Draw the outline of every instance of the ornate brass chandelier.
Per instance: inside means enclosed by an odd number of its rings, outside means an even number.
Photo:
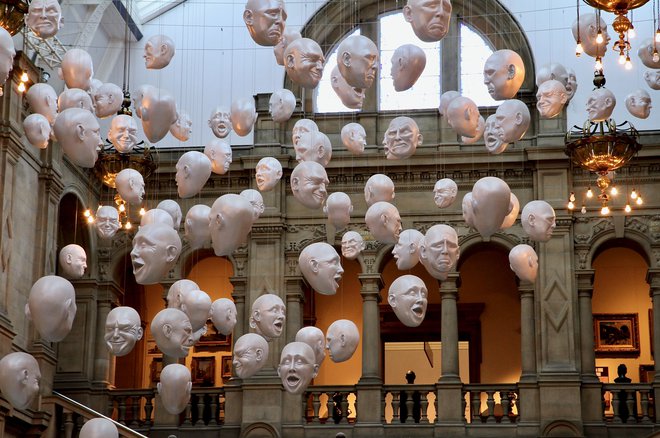
[[[0,0],[0,26],[7,30],[12,36],[18,33],[24,26],[24,17],[28,10],[29,2],[22,0]]]

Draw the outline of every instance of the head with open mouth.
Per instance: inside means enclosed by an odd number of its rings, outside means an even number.
[[[412,275],[403,275],[395,280],[389,288],[388,297],[388,302],[394,311],[398,319],[407,327],[416,327],[420,325],[424,319],[428,303],[427,299],[428,291],[424,283],[419,277]]]
[[[253,303],[251,315],[249,323],[251,328],[255,329],[256,333],[269,340],[280,337],[284,327],[286,319],[286,308],[281,298],[273,293],[267,293],[257,298]]]
[[[131,352],[136,342],[142,338],[143,334],[140,317],[136,310],[130,307],[125,306],[121,306],[115,308],[109,312],[106,319],[104,340],[107,346],[113,355],[121,357],[126,355]]]
[[[285,390],[292,394],[300,394],[305,391],[310,382],[318,373],[319,366],[316,362],[314,351],[310,346],[303,342],[291,342],[285,346],[282,351],[279,365],[277,371]]]
[[[340,263],[340,259],[339,255],[333,246],[324,242],[317,242],[309,245],[302,250],[299,257],[299,266],[303,275],[312,288],[318,292],[325,295],[334,295],[337,290],[339,282],[344,271]]]
[[[152,223],[140,227],[133,240],[133,248],[131,252],[131,258],[136,282],[143,285],[150,284],[155,284],[165,277],[168,272],[174,265],[181,251],[181,240],[177,232],[170,226],[160,223]]]

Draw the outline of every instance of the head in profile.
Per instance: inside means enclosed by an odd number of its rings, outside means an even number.
[[[423,136],[420,132],[417,124],[412,118],[404,116],[400,116],[393,119],[390,123],[385,133],[383,141],[384,151],[387,159],[403,159],[411,157],[415,152],[417,147],[421,145],[423,140]]]
[[[211,162],[206,155],[198,151],[187,151],[179,159],[176,165],[176,173],[175,177],[177,186],[177,191],[180,198],[189,198],[198,194],[202,189],[211,175],[212,167]]]
[[[41,114],[33,113],[26,117],[23,122],[23,127],[28,141],[34,146],[41,149],[47,148],[52,130],[47,118]]]
[[[145,193],[144,186],[145,188],[144,180],[141,174],[136,170],[129,168],[127,168],[120,171],[116,176],[115,183],[117,191],[122,198],[127,202],[131,204],[139,204],[141,203]]]
[[[82,49],[72,48],[65,53],[62,59],[60,67],[58,71],[60,78],[64,80],[68,88],[79,88],[85,90],[89,90],[91,83],[91,79],[93,75],[93,64],[92,59],[89,53]]]
[[[353,206],[350,198],[345,192],[335,192],[329,195],[323,208],[324,213],[328,216],[328,220],[334,226],[336,230],[340,230],[346,227],[350,221],[350,215],[353,210]]]
[[[177,202],[171,199],[166,199],[158,203],[157,208],[166,211],[172,218],[174,230],[179,230],[182,218],[182,213],[181,208]]]
[[[227,137],[232,130],[232,126],[230,118],[230,111],[223,107],[216,107],[212,112],[208,121],[209,126],[216,137],[221,139]]]
[[[271,293],[267,293],[260,296],[253,302],[249,322],[250,327],[255,330],[257,334],[269,341],[272,339],[281,337],[286,319],[286,307],[280,297]]]
[[[578,20],[575,20],[572,25],[572,32],[576,43],[579,37],[585,54],[592,57],[600,56],[604,56],[607,51],[607,47],[610,40],[606,23],[601,17],[600,20],[595,13],[580,14],[578,27]],[[603,42],[599,44],[597,40],[599,29],[602,34]]]
[[[137,341],[141,339],[143,335],[143,329],[141,325],[141,318],[135,309],[127,306],[121,306],[115,308],[110,311],[106,319],[104,339],[108,348],[113,355],[120,357],[129,354],[133,349]]]
[[[326,355],[325,348],[325,335],[320,329],[314,326],[307,326],[302,328],[296,333],[295,340],[297,342],[301,342],[305,343],[311,347],[315,356],[315,364],[320,366],[324,360]]]
[[[212,302],[210,317],[217,331],[225,336],[231,333],[237,321],[237,310],[233,301],[226,298],[220,298]]]
[[[272,190],[280,180],[283,174],[282,164],[276,159],[272,157],[265,157],[260,159],[255,168],[255,176],[258,189],[263,192]]]
[[[96,116],[100,118],[105,118],[117,113],[120,109],[123,101],[123,91],[118,85],[111,83],[105,83],[95,89],[92,95]]]
[[[282,37],[277,44],[273,47],[273,51],[276,61],[278,65],[284,66],[284,53],[288,45],[293,41],[302,37],[300,32],[285,27]]]
[[[38,83],[31,86],[27,91],[25,95],[31,110],[35,113],[43,115],[51,125],[53,124],[57,115],[57,101],[58,97],[55,91],[51,85],[44,83]],[[0,31],[0,44],[2,41],[1,37],[2,31]],[[0,66],[2,63],[2,58],[0,55]],[[11,58],[13,67],[13,55]]]
[[[459,96],[452,100],[448,106],[446,111],[446,115],[448,123],[458,135],[470,138],[477,136],[479,129],[479,118],[480,116],[477,105],[469,97]]]
[[[532,283],[536,280],[538,268],[538,257],[533,247],[526,244],[519,244],[512,248],[509,253],[510,267],[521,281]]]
[[[25,24],[39,37],[43,39],[47,39],[56,35],[62,25],[62,10],[58,0],[33,0],[28,7],[28,12],[25,16]]]
[[[341,139],[344,146],[351,152],[358,155],[362,154],[367,144],[366,137],[366,132],[363,126],[356,122],[352,122],[343,126],[341,132]]]
[[[251,377],[263,368],[268,359],[269,353],[269,348],[267,340],[263,337],[254,333],[248,333],[238,338],[234,346],[232,363],[237,376],[244,379]]]
[[[291,394],[302,394],[307,388],[312,379],[317,376],[319,367],[316,361],[315,355],[312,347],[303,342],[291,342],[284,347],[281,354],[279,365],[277,369],[278,376],[280,377],[285,390]]]
[[[525,77],[525,69],[523,61],[519,54],[509,49],[502,49],[494,52],[489,56],[484,65],[484,83],[487,87],[489,93],[493,99],[498,100],[510,99],[514,97],[521,87]]]
[[[459,257],[459,252],[458,237],[456,231],[450,226],[443,224],[437,224],[428,229],[423,240],[420,245],[420,261],[432,277],[441,280],[446,280],[449,273],[456,265]]]
[[[121,114],[122,115],[117,115],[112,118],[111,125],[108,134],[108,138],[118,152],[123,153],[130,153],[137,144],[137,124],[135,120],[132,116]]]
[[[59,255],[59,263],[65,277],[73,279],[78,279],[82,277],[87,267],[86,261],[88,260],[84,249],[80,246],[76,244],[69,244],[61,249]]]
[[[283,0],[247,0],[243,15],[243,19],[251,37],[256,44],[263,46],[275,46],[282,38],[285,27],[287,16]]]
[[[169,37],[165,35],[155,35],[150,37],[145,45],[143,57],[145,61],[145,65],[147,69],[161,69],[165,67],[169,64],[175,53],[175,45],[173,40]]]
[[[296,166],[292,172],[290,181],[292,193],[297,200],[306,207],[312,209],[316,209],[321,208],[327,197],[327,192],[326,188],[329,182],[325,168],[320,164],[314,161],[303,161]]]
[[[242,196],[234,194],[225,194],[216,199],[211,208],[210,215],[210,230],[212,246],[217,256],[229,255],[242,244],[245,242],[253,224],[254,211],[252,205],[248,199]]]
[[[360,338],[359,330],[355,323],[346,319],[341,319],[333,322],[328,328],[326,334],[326,348],[328,349],[331,360],[337,363],[346,361],[350,359],[357,348]]]
[[[167,307],[172,308],[181,309],[181,304],[182,296],[188,292],[194,290],[199,290],[199,286],[194,282],[190,280],[186,279],[181,279],[174,282],[168,291],[167,298]]]
[[[280,89],[273,92],[269,100],[269,112],[274,122],[283,123],[287,121],[292,115],[296,105],[296,100],[294,95],[289,89]]]
[[[118,430],[114,423],[110,420],[105,418],[92,418],[94,419],[87,420],[80,430],[79,434],[79,438],[118,438],[119,436]]]
[[[342,275],[344,271],[340,263],[340,258],[338,253],[330,244],[323,242],[317,242],[309,245],[302,250],[299,256],[299,267],[304,277],[313,289],[322,294],[327,295],[335,295]]]
[[[410,89],[416,82],[423,72],[426,65],[426,56],[423,50],[414,44],[404,44],[396,49],[392,57],[391,75],[392,77],[395,91],[400,92]]]
[[[152,321],[150,328],[158,347],[163,353],[177,358],[186,357],[190,349],[194,343],[192,326],[188,317],[184,312],[178,309],[171,308],[167,308],[158,312]]]
[[[136,282],[143,285],[156,284],[161,281],[174,266],[181,251],[181,241],[179,236],[172,226],[160,223],[152,223],[140,227],[133,240],[133,249],[130,253]]]
[[[650,114],[651,108],[652,110],[651,99],[649,93],[642,89],[638,89],[627,95],[625,102],[626,107],[630,114],[638,118],[642,119],[646,119]]]
[[[309,161],[314,161],[326,167],[332,156],[332,146],[327,135],[319,131],[317,131],[306,137],[300,140],[294,148],[296,152],[296,158],[298,162]]]
[[[645,81],[650,88],[654,90],[660,90],[660,69],[656,70],[645,70],[643,77]]]
[[[58,342],[63,340],[71,330],[77,309],[74,287],[69,281],[59,276],[50,275],[42,277],[35,282],[31,289],[25,309],[26,317],[31,320],[42,339],[51,342]]]
[[[377,75],[379,66],[379,54],[378,49],[374,42],[364,35],[352,35],[342,41],[337,49],[337,64],[339,71],[349,85],[361,89],[366,89],[371,87]]]
[[[223,175],[228,172],[233,158],[231,146],[225,141],[218,139],[213,139],[208,143],[207,143],[204,149],[204,153],[211,163],[211,171],[216,174]]]
[[[113,237],[121,226],[119,219],[119,214],[116,208],[111,206],[100,206],[97,211],[96,218],[94,223],[98,237],[102,239],[109,239]]]
[[[256,221],[265,210],[265,207],[262,195],[259,191],[252,189],[246,189],[241,192],[239,196],[242,196],[249,200],[253,208],[253,220]]]
[[[322,49],[314,40],[307,38],[299,38],[290,43],[284,52],[284,59],[286,72],[293,82],[305,88],[315,88],[319,83],[322,77],[325,60]]]
[[[357,232],[353,231],[349,231],[343,234],[341,242],[341,247],[342,255],[346,258],[350,260],[356,259],[365,248],[365,243],[362,236]]]
[[[190,399],[192,386],[190,370],[186,366],[176,363],[165,366],[162,370],[160,376],[160,380],[157,384],[157,389],[160,396],[160,400],[166,411],[173,415],[177,415],[184,411]]]
[[[467,225],[472,228],[475,228],[474,221],[474,215],[472,209],[472,192],[469,192],[464,195],[462,202],[462,216]]]
[[[333,89],[341,101],[343,105],[350,109],[360,109],[362,108],[365,95],[365,89],[351,86],[341,74],[337,65],[335,66],[331,72],[331,78],[330,82]]]
[[[87,110],[80,108],[69,108],[58,114],[54,124],[54,132],[65,154],[76,165],[86,168],[93,168],[98,157],[98,150],[103,144],[100,137],[100,126],[94,114]]]
[[[403,275],[392,282],[388,292],[388,302],[399,320],[407,327],[417,327],[423,322],[428,304],[428,291],[424,283],[419,277],[412,275]]]
[[[403,14],[406,21],[411,23],[414,33],[421,41],[428,42],[432,42],[439,41],[447,35],[452,9],[451,0],[438,0],[434,1],[422,0],[409,0],[403,9]]]
[[[295,149],[299,143],[304,142],[308,145],[311,141],[311,136],[315,133],[319,131],[317,124],[313,120],[309,119],[298,119],[292,129],[292,143]]]
[[[379,201],[369,207],[365,215],[365,221],[368,228],[374,238],[384,243],[397,243],[400,233],[402,229],[400,215],[398,209],[393,205],[384,201]]]
[[[555,216],[555,212],[551,205],[545,201],[541,200],[534,200],[527,203],[524,207],[521,214],[521,222],[524,232],[534,241],[545,242],[549,241],[556,226]]]
[[[495,114],[495,131],[499,137],[501,144],[508,144],[521,140],[529,127],[531,120],[531,116],[527,105],[523,102],[517,99],[508,99],[500,104]]]
[[[433,191],[434,197],[434,202],[438,208],[445,208],[450,206],[454,201],[457,195],[458,188],[456,183],[452,179],[448,178],[444,178],[439,180],[435,183]]]
[[[443,93],[440,97],[440,102],[438,110],[441,117],[446,117],[446,111],[448,107],[452,100],[460,96],[459,92],[454,90],[450,90]]]
[[[413,229],[407,229],[400,233],[399,238],[392,251],[392,254],[396,262],[397,269],[402,270],[408,270],[413,268],[419,261],[419,249],[424,236],[420,231]]]
[[[192,121],[189,115],[183,112],[179,112],[176,120],[170,127],[169,131],[174,137],[183,142],[188,141],[192,133]]]
[[[591,92],[586,104],[586,110],[589,116],[589,119],[593,122],[598,122],[607,120],[611,115],[616,104],[616,97],[609,89],[603,88],[597,88]]]
[[[567,71],[568,73],[568,77],[566,85],[566,89],[569,101],[573,98],[577,90],[578,85],[577,82],[576,74],[574,70],[568,67]]]
[[[39,385],[41,377],[40,369],[37,361],[32,355],[22,352],[12,352],[3,357],[0,361],[0,390],[4,398],[16,409],[27,409],[40,391]]]

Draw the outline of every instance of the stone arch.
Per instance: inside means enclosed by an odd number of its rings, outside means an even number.
[[[280,434],[272,425],[265,423],[260,422],[256,423],[252,423],[241,430],[240,438],[280,438]]]
[[[55,254],[50,254],[52,249],[49,249],[48,260],[54,260],[55,264],[49,271],[56,272],[57,260],[60,249],[66,245],[76,243],[85,249],[87,256],[87,265],[86,276],[90,275],[96,264],[95,249],[93,234],[84,217],[83,213],[86,208],[81,195],[81,191],[77,188],[70,186],[68,190],[63,191],[58,203],[57,224],[58,222],[57,232],[52,250]]]
[[[568,421],[564,420],[559,420],[550,423],[543,428],[541,435],[541,437],[579,437],[583,436],[583,435],[579,427],[572,423]]]
[[[632,229],[626,229],[623,237],[618,237],[615,233],[614,229],[608,229],[597,234],[592,238],[585,265],[591,267],[593,266],[593,262],[599,254],[606,249],[616,246],[624,246],[629,248],[640,254],[649,267],[653,267],[653,252],[650,239],[646,234]]]
[[[476,232],[473,232],[463,236],[459,236],[459,245],[461,257],[465,254],[470,252],[475,245],[480,245],[484,243],[492,243],[499,247],[501,247],[508,252],[515,246],[521,243],[519,238],[512,234],[507,234],[500,232],[493,235],[487,240],[482,238],[480,234]],[[459,265],[460,263],[460,257],[459,259]]]

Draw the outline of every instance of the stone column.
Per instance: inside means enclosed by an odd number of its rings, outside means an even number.
[[[649,292],[652,300],[653,316],[653,346],[655,367],[654,386],[655,395],[656,397],[660,396],[660,314],[660,269],[648,269],[646,280],[650,287]]]
[[[519,413],[520,417],[519,428],[529,428],[529,436],[533,435],[537,431],[540,411],[539,394],[537,380],[536,347],[536,331],[534,298],[535,284],[521,280],[518,287],[520,295],[521,305],[521,375],[519,385]],[[521,436],[528,436],[525,431]]]
[[[246,292],[247,282],[245,277],[237,277],[233,276],[229,278],[232,285],[233,285],[232,298],[235,304],[237,312],[237,321],[233,331],[233,337],[232,342],[235,343],[238,338],[244,334],[249,332],[249,328],[248,324],[249,320],[249,311],[250,306],[248,305],[246,310]]]
[[[294,342],[297,331],[303,326],[303,309],[304,297],[302,279],[300,276],[286,276],[285,279],[286,309],[286,343]]]

